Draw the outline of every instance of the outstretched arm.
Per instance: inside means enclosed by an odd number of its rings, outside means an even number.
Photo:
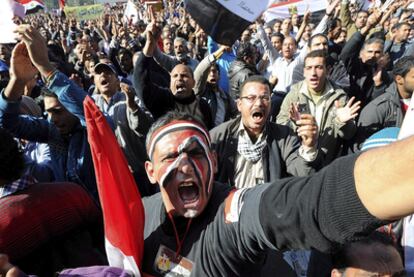
[[[83,126],[85,123],[83,108],[83,101],[86,96],[86,92],[72,81],[65,75],[57,70],[49,61],[46,43],[40,32],[29,25],[19,25],[16,31],[24,43],[31,61],[27,64],[33,64],[45,79],[49,89],[57,95],[60,101],[65,107],[69,111],[80,119]],[[4,95],[8,98],[7,94]]]
[[[378,218],[388,220],[395,220],[410,214],[414,213],[414,196],[413,192],[414,176],[414,171],[411,169],[414,162],[414,136],[401,141],[397,142],[385,147],[377,148],[362,154],[356,162],[354,174],[356,190],[361,201],[369,212]],[[372,170],[377,168],[382,170]]]

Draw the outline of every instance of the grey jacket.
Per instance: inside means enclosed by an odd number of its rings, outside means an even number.
[[[339,122],[336,118],[336,114],[335,101],[338,100],[342,108],[346,104],[347,98],[346,93],[335,85],[328,81],[327,86],[325,107],[322,114],[322,118],[320,126],[318,126],[319,131],[318,144],[318,149],[324,153],[323,162],[324,165],[328,164],[336,158],[342,153],[343,144],[343,140],[347,140],[352,139],[356,131],[356,125],[354,120],[351,120],[346,123]],[[286,96],[283,102],[278,116],[276,122],[280,124],[287,125],[296,130],[294,123],[290,120],[289,111],[291,104],[296,103],[302,104],[308,107],[311,100],[306,92],[307,90],[305,80],[292,86],[290,91]]]
[[[382,129],[388,127],[401,127],[404,116],[403,114],[398,90],[394,81],[391,85],[386,88],[385,93],[373,100],[361,111],[357,126],[357,132],[355,140],[354,150],[358,150],[362,144],[369,136]]]
[[[314,171],[313,166],[316,167],[318,162],[318,158],[311,163],[306,162],[298,153],[300,143],[298,138],[289,127],[280,125],[270,122],[266,124],[267,140],[267,145],[263,151],[262,158],[265,182],[275,181],[284,177],[293,175],[296,176],[306,176]],[[238,140],[238,129],[241,121],[241,117],[237,117],[216,127],[210,131],[212,142],[212,148],[216,151],[218,158],[218,171],[216,175],[216,180],[234,186],[235,160],[237,152]]]

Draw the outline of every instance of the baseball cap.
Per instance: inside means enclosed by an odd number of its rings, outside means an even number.
[[[112,71],[115,75],[119,75],[118,74],[113,64],[107,63],[99,63],[95,65],[94,69],[95,73],[99,72],[103,70],[108,70]]]

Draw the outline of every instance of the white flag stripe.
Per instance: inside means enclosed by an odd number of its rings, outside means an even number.
[[[290,9],[295,9],[299,15],[303,15],[308,8],[312,12],[314,12],[326,9],[327,5],[327,0],[315,0],[313,1],[295,1],[291,3],[289,1],[285,4],[274,7],[269,8],[264,14],[264,20],[267,22],[271,21],[274,19],[283,19],[291,16]]]
[[[127,271],[131,274],[136,277],[141,277],[140,272],[136,263],[135,262],[134,258],[131,256],[127,256],[118,248],[112,245],[110,241],[105,238],[105,247],[108,260],[110,266],[121,268]]]
[[[221,5],[235,14],[246,20],[250,22],[254,22],[262,13],[264,11],[272,4],[280,1],[270,0],[254,0],[256,1],[248,0],[243,1],[239,0],[217,0]]]

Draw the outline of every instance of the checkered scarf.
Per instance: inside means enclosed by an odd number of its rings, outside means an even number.
[[[34,178],[32,176],[28,175],[23,175],[21,178],[13,182],[0,187],[0,198],[2,198],[12,194],[19,191],[23,190],[27,188],[35,182]]]
[[[263,150],[267,144],[266,140],[266,136],[263,135],[262,137],[253,144],[250,138],[246,133],[247,132],[241,132],[239,136],[238,142],[238,146],[237,150],[239,154],[245,158],[247,160],[253,163],[255,163],[261,159]]]

